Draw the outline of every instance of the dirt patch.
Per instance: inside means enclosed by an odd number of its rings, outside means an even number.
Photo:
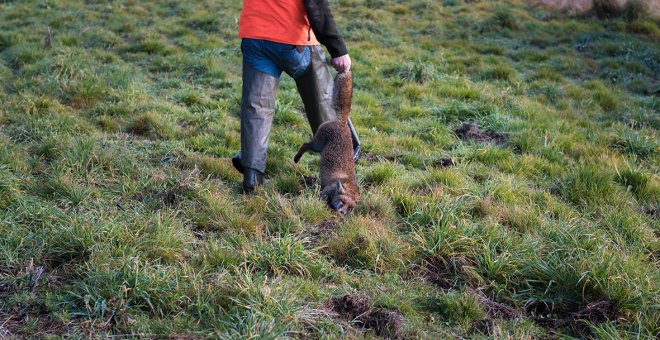
[[[521,314],[515,309],[502,303],[495,301],[495,299],[487,296],[484,292],[476,290],[471,292],[483,307],[486,312],[486,316],[483,318],[478,320],[474,320],[472,324],[472,331],[492,335],[499,335],[500,331],[497,320],[519,320],[522,318]]]
[[[335,230],[337,226],[338,222],[334,220],[327,220],[312,228],[310,232],[311,245],[318,245],[322,239],[329,237]]]
[[[581,321],[587,321],[593,324],[600,324],[610,320],[615,319],[621,314],[619,308],[618,303],[614,300],[600,300],[577,305],[573,308],[560,310],[557,306],[551,303],[543,301],[538,301],[531,304],[526,307],[527,312],[531,315],[531,319],[537,323],[554,329],[563,328],[568,328],[576,335],[587,336],[592,335],[589,326]]]
[[[162,193],[162,199],[165,204],[170,206],[175,205],[179,201],[182,196],[196,188],[196,184],[192,182],[200,173],[199,168],[195,165],[193,170],[185,177],[178,181],[174,186]]]
[[[477,299],[484,308],[487,314],[488,318],[496,319],[515,320],[520,319],[520,314],[518,311],[511,307],[496,301],[492,298],[489,297],[481,291],[475,291],[474,294]]]
[[[364,297],[352,295],[346,295],[341,297],[333,297],[329,299],[328,303],[331,310],[339,314],[340,317],[350,320],[361,318],[372,309],[369,297]]]
[[[608,320],[616,317],[619,313],[618,305],[616,301],[612,300],[601,300],[584,304],[576,311],[570,314],[575,320],[587,320],[594,323],[602,323]]]
[[[537,322],[541,323],[545,323],[551,316],[555,309],[554,303],[545,301],[534,301],[525,307],[526,312],[530,315],[533,320],[537,320]]]
[[[33,315],[23,314],[17,314],[9,315],[0,313],[0,338],[14,338],[18,339],[23,338],[32,338],[61,337],[68,334],[68,330],[66,325],[51,320],[46,316],[42,314]],[[27,327],[28,321],[34,329]]]
[[[594,324],[600,324],[608,320],[614,319],[620,315],[618,304],[613,300],[601,300],[580,305],[577,309],[564,318],[557,320],[555,327],[568,327],[580,334],[591,335],[590,327],[579,321],[584,320]]]
[[[128,34],[124,34],[122,37],[122,40],[125,42],[129,43],[133,43],[137,41],[137,38],[134,36]]]
[[[143,202],[148,201],[159,201],[166,206],[174,206],[180,202],[186,195],[198,188],[199,184],[194,182],[194,181],[201,173],[196,164],[193,169],[184,177],[177,180],[166,183],[166,187],[161,190],[153,189],[138,193],[132,196],[133,199]],[[116,206],[121,210],[125,210],[123,199],[119,198],[116,203]],[[163,181],[162,176],[157,178],[158,181]]]
[[[568,309],[561,309],[554,303],[547,301],[536,301],[527,305],[525,311],[530,319],[540,325],[550,328],[553,331],[562,328],[569,330],[574,335],[583,337],[592,335],[589,327],[584,321],[594,324],[599,324],[617,318],[620,314],[616,301],[612,300],[599,300],[591,302],[577,305]],[[519,320],[522,316],[518,311],[487,296],[483,292],[477,291],[473,293],[485,310],[487,315],[483,320],[478,320],[473,323],[473,329],[490,334],[496,326],[496,319],[515,320]]]
[[[645,213],[651,217],[652,218],[656,219],[660,219],[660,208],[649,208],[645,210]]]
[[[439,159],[436,163],[436,167],[451,167],[455,165],[455,163],[451,157],[446,157]]]
[[[40,280],[45,271],[44,266],[35,266],[33,260],[30,260],[25,262],[23,266],[12,266],[0,265],[0,277],[5,276],[12,279],[4,280],[0,280],[0,298],[4,298],[5,294],[11,294],[16,292],[25,291],[35,292],[40,284]]]
[[[314,176],[310,176],[302,175],[301,178],[301,184],[305,187],[311,187],[315,186],[318,182],[318,178]]]
[[[398,312],[382,308],[375,308],[369,313],[365,319],[365,327],[373,329],[378,336],[389,337],[397,337],[404,324],[404,318],[402,314]]]
[[[333,297],[329,299],[327,304],[329,309],[336,313],[341,317],[350,321],[360,324],[365,328],[372,329],[379,336],[390,338],[399,338],[405,320],[402,314],[398,312],[383,308],[376,308],[372,307],[369,297],[350,295],[346,295],[341,297]]]
[[[472,123],[465,123],[459,128],[453,131],[461,140],[473,140],[479,142],[484,142],[491,143],[500,144],[504,142],[504,137],[496,133],[487,133],[481,130],[476,124]]]
[[[446,257],[432,256],[422,260],[421,265],[417,265],[412,268],[412,272],[417,276],[421,277],[427,281],[434,284],[442,289],[448,289],[454,287],[458,283],[460,275],[464,272],[464,266],[468,263],[464,257],[454,257],[450,256]]]

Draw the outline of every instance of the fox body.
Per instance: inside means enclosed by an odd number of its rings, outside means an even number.
[[[308,151],[320,152],[320,160],[319,164],[321,185],[321,196],[327,200],[331,208],[342,214],[346,214],[352,210],[360,197],[355,172],[355,165],[353,155],[351,131],[348,126],[347,121],[351,108],[352,84],[352,73],[348,72],[340,73],[336,76],[333,97],[337,116],[336,120],[323,123],[319,128],[311,141],[302,145],[294,158],[294,162],[298,162],[303,154]]]

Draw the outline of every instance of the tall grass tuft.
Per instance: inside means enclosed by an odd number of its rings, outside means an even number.
[[[618,191],[611,175],[593,166],[581,166],[569,173],[562,181],[560,185],[560,192],[563,197],[572,203],[581,207],[612,203],[618,199]]]
[[[495,13],[488,19],[481,23],[480,28],[480,32],[499,32],[505,29],[513,30],[517,30],[521,28],[519,19],[515,16],[510,7],[499,7],[495,9]]]
[[[257,270],[273,275],[289,274],[291,275],[308,276],[310,273],[310,269],[316,266],[316,252],[314,248],[309,248],[305,246],[306,240],[297,238],[290,236],[277,237],[257,245],[246,259],[246,265],[252,266]]]
[[[626,168],[618,171],[615,178],[618,183],[631,192],[640,199],[652,202],[660,202],[660,187],[657,178],[648,173],[637,170],[633,168]]]

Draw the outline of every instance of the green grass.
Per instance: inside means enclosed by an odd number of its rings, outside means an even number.
[[[570,16],[517,1],[340,0],[330,2],[354,60],[353,120],[363,143],[364,156],[356,166],[362,199],[350,216],[340,219],[319,199],[318,157],[310,156],[297,165],[291,161],[299,145],[311,136],[293,80],[281,78],[267,165],[268,183],[253,196],[241,196],[241,177],[229,160],[240,147],[241,58],[235,20],[240,14],[240,2],[72,1],[0,2],[0,336],[145,337],[186,336],[235,338],[336,337],[363,338],[386,334],[408,338],[561,337],[653,338],[660,329],[658,309],[660,176],[658,78],[660,54],[658,25],[638,0],[616,14]],[[373,307],[399,313],[404,317],[401,329],[381,329],[332,314],[327,299],[348,294],[369,297]],[[501,144],[462,140],[453,132],[465,123],[476,123],[482,130],[502,136]],[[452,167],[437,165],[443,157],[452,157]],[[43,43],[51,30],[50,46]]]

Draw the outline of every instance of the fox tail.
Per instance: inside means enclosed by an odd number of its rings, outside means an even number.
[[[352,75],[351,71],[346,71],[348,72],[338,73],[335,78],[333,98],[337,115],[337,119],[341,122],[346,123],[351,110],[352,88]]]

